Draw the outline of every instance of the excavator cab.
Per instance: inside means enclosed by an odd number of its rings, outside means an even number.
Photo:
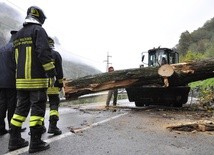
[[[164,64],[172,64],[179,63],[179,54],[175,51],[171,49],[165,48],[159,48],[155,49],[152,49],[148,51],[148,66],[152,66],[155,67],[160,66]],[[144,55],[143,56],[144,58]]]

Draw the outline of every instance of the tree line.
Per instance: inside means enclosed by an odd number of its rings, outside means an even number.
[[[214,16],[213,18],[209,20],[201,27],[191,33],[188,31],[183,32],[180,37],[179,42],[176,46],[175,48],[176,48],[181,57],[180,58],[181,62],[196,60],[199,60],[209,58],[214,58]],[[195,92],[203,105],[206,105],[206,107],[213,107],[214,99],[214,78],[211,78],[206,80],[194,82],[189,84],[191,86],[192,90],[197,90],[193,92]]]

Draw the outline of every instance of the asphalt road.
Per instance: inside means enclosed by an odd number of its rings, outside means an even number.
[[[43,134],[43,139],[49,143],[51,148],[48,150],[33,154],[58,155],[60,154],[65,155],[69,154],[76,155],[156,155],[214,155],[214,136],[213,132],[181,132],[168,130],[167,127],[172,125],[197,121],[203,119],[213,120],[212,116],[201,118],[202,114],[182,109],[181,110],[164,108],[165,107],[134,108],[134,104],[127,101],[119,101],[118,108],[112,108],[106,109],[103,103],[93,105],[81,106],[60,107],[60,117],[59,126],[62,130],[64,134],[57,136],[53,136],[47,133]],[[28,154],[28,147],[11,152],[7,152],[9,134],[0,137],[0,154],[14,155],[19,154],[23,155]],[[24,139],[30,140],[28,135],[29,127],[22,135]],[[44,124],[48,127],[48,116]],[[28,121],[23,125],[27,127]],[[49,111],[47,110],[46,117]]]

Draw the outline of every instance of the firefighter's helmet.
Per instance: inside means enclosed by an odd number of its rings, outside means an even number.
[[[28,8],[27,13],[27,17],[31,17],[35,19],[41,24],[43,24],[45,21],[46,17],[44,13],[41,8],[40,8],[36,6],[32,6]]]

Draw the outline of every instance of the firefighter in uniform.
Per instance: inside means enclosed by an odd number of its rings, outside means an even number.
[[[50,79],[51,84],[49,85],[52,87],[48,87],[48,91],[47,92],[49,100],[50,107],[49,120],[49,124],[48,133],[52,134],[57,135],[61,134],[62,132],[57,126],[57,122],[59,119],[59,115],[58,108],[60,103],[60,99],[59,94],[63,86],[63,75],[62,60],[61,56],[58,52],[54,50],[54,41],[53,39],[49,37],[48,39],[52,54],[53,61],[55,66],[57,75],[56,74],[56,79]]]
[[[15,150],[27,146],[29,142],[21,137],[20,129],[21,129],[23,123],[26,119],[31,108],[30,121],[30,129],[31,135],[30,140],[29,153],[41,151],[50,148],[49,144],[40,139],[43,131],[43,123],[45,114],[47,97],[48,79],[56,75],[55,67],[52,61],[51,50],[48,43],[48,36],[46,32],[42,26],[45,21],[46,17],[42,10],[36,6],[30,6],[27,11],[27,16],[23,25],[23,28],[18,31],[16,35],[13,43],[15,52],[16,68],[16,83],[18,103],[14,114],[11,120],[11,129],[8,147],[9,151]]]
[[[11,37],[8,43],[0,49],[0,96],[0,136],[5,134],[9,132],[11,127],[10,124],[11,119],[15,111],[15,110],[17,103],[17,94],[16,87],[15,72],[16,66],[14,56],[13,44],[13,40],[17,31],[14,31],[14,30],[9,33],[11,33]],[[7,118],[9,130],[8,131],[5,127],[5,119],[7,114]],[[22,132],[26,130],[26,128],[22,128],[21,131]]]
[[[6,112],[7,114],[7,118],[9,127],[10,129],[10,121],[15,111],[16,106],[17,102],[17,96],[15,78],[15,67],[16,69],[15,61],[13,58],[13,39],[17,31],[11,31],[11,37],[9,42],[4,46],[0,49],[0,95],[0,135],[3,135],[9,132],[6,129],[5,124]]]

